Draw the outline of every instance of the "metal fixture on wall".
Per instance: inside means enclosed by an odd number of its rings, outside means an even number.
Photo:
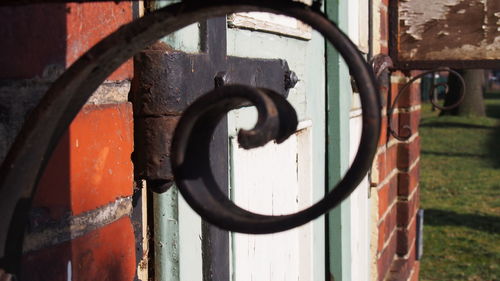
[[[172,166],[176,183],[180,191],[192,208],[208,221],[227,230],[250,233],[268,233],[286,230],[303,224],[323,214],[339,204],[353,192],[369,170],[376,151],[380,128],[380,101],[373,74],[354,44],[318,8],[318,1],[312,6],[286,0],[265,1],[261,0],[229,0],[197,1],[193,0],[171,5],[151,13],[124,26],[101,41],[80,58],[53,84],[37,107],[28,118],[4,162],[0,174],[0,258],[19,261],[22,254],[22,235],[32,198],[36,191],[36,185],[59,139],[91,95],[110,74],[128,59],[166,35],[190,24],[214,17],[218,17],[233,13],[257,11],[281,14],[299,19],[321,33],[339,52],[347,63],[359,90],[363,112],[363,129],[359,148],[353,163],[341,181],[321,200],[309,208],[294,214],[283,216],[265,216],[252,213],[238,207],[223,194],[214,179],[208,159],[209,149],[208,144],[214,128],[228,110],[250,103],[256,107],[259,115],[256,127],[248,131],[240,131],[239,140],[241,145],[248,148],[260,146],[271,140],[282,141],[296,130],[296,112],[287,101],[272,90],[239,85],[223,85],[194,101],[183,113],[176,128],[172,143]],[[42,0],[4,1],[0,5],[59,2],[81,2],[85,1]],[[15,241],[18,247],[7,247]],[[290,75],[290,83],[297,79]]]
[[[226,21],[223,17],[211,19],[201,24],[203,31],[202,52],[194,54],[187,53],[175,50],[166,44],[159,42],[149,48],[142,51],[134,57],[134,76],[129,97],[134,109],[135,141],[133,159],[136,180],[146,180],[148,188],[155,192],[161,193],[166,191],[173,183],[174,179],[170,163],[170,145],[174,129],[183,111],[199,96],[217,87],[222,87],[229,84],[242,84],[272,89],[281,95],[287,97],[290,89],[294,87],[298,79],[295,73],[289,69],[288,63],[284,60],[278,59],[263,59],[226,56],[226,37],[225,33]],[[222,163],[227,163],[228,159],[221,155],[227,155],[227,126],[220,125],[212,143],[216,142],[214,149],[218,159],[213,159],[212,167]],[[227,177],[223,172],[219,171],[216,177]],[[221,165],[217,170],[228,170],[226,165]],[[221,182],[220,185],[228,185]]]
[[[395,138],[401,141],[406,141],[411,137],[412,131],[408,124],[400,127],[399,132],[393,127],[392,122],[396,107],[401,96],[408,92],[409,87],[416,81],[430,74],[435,75],[435,73],[443,72],[447,72],[451,75],[454,75],[458,77],[461,85],[458,95],[459,97],[455,103],[447,106],[440,105],[438,99],[438,91],[436,91],[439,87],[443,87],[445,90],[445,95],[448,94],[449,89],[447,83],[442,82],[438,83],[434,83],[434,76],[432,79],[432,84],[428,93],[430,101],[434,107],[444,111],[454,109],[461,104],[465,95],[465,82],[462,76],[457,72],[447,67],[441,67],[426,71],[425,71],[410,79],[398,92],[392,103],[388,107],[387,119],[388,121],[388,132]],[[405,133],[401,134],[404,129]]]
[[[416,81],[428,75],[433,75],[432,83],[428,93],[429,99],[433,106],[433,107],[443,111],[451,110],[459,106],[463,101],[465,94],[465,82],[462,76],[458,72],[447,67],[438,67],[431,70],[424,71],[412,78],[400,88],[394,99],[394,101],[388,100],[387,109],[387,119],[388,133],[398,140],[405,141],[411,137],[412,131],[408,124],[401,127],[400,131],[404,130],[406,133],[403,135],[394,128],[392,121],[395,113],[396,107],[402,95],[409,93],[410,86]],[[449,88],[447,83],[443,82],[435,83],[434,79],[434,75],[441,72],[447,72],[451,75],[455,75],[458,79],[461,85],[456,102],[450,105],[445,106],[439,104],[438,97],[438,93],[437,89],[441,87],[444,88],[445,95],[449,94]],[[390,83],[389,79],[390,75],[390,71],[393,66],[392,58],[387,55],[379,54],[372,58],[371,63],[375,76],[380,87],[389,88]]]

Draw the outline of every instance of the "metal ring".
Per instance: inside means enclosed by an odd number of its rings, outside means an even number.
[[[209,220],[229,229],[257,233],[263,233],[284,230],[304,223],[320,215],[341,202],[354,190],[369,169],[376,150],[380,126],[379,99],[372,74],[357,49],[345,35],[330,21],[322,14],[301,3],[284,0],[265,1],[259,0],[243,0],[236,2],[232,0],[215,0],[213,1],[188,1],[168,6],[127,24],[101,41],[80,58],[53,84],[39,104],[28,118],[2,165],[0,182],[0,258],[5,256],[9,237],[21,234],[13,230],[26,221],[27,212],[14,210],[27,200],[30,201],[36,189],[36,185],[57,142],[77,114],[91,95],[106,78],[130,57],[166,35],[188,25],[211,17],[240,12],[257,11],[276,13],[294,17],[310,25],[325,36],[340,52],[350,68],[351,74],[355,77],[360,90],[363,109],[363,129],[360,147],[351,168],[333,191],[312,207],[292,216],[274,217],[259,224],[251,225],[254,229],[242,226],[241,221],[233,223],[220,215],[222,221],[214,220],[213,216],[202,212],[201,215]],[[21,215],[19,219],[13,220],[14,214]]]

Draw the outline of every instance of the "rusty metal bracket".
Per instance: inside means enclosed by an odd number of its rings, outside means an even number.
[[[205,219],[225,229],[251,233],[267,233],[285,230],[301,225],[321,215],[339,204],[352,193],[370,169],[376,150],[380,127],[380,101],[373,74],[354,44],[324,14],[304,4],[287,0],[264,1],[260,0],[215,0],[211,1],[188,1],[171,5],[151,13],[124,26],[97,44],[79,59],[53,84],[37,107],[28,118],[20,133],[2,165],[0,178],[0,258],[17,261],[21,256],[22,236],[36,186],[50,156],[63,133],[91,95],[108,76],[129,58],[166,35],[187,25],[213,17],[220,17],[230,13],[257,11],[287,15],[298,19],[320,32],[339,52],[347,63],[359,89],[363,113],[363,128],[359,149],[351,166],[342,180],[321,200],[309,208],[295,214],[284,216],[260,216],[238,208],[217,190],[218,186],[211,181],[210,167],[205,154],[207,147],[196,148],[197,143],[206,144],[207,139],[197,139],[192,136],[209,137],[209,130],[198,127],[208,121],[210,130],[226,109],[239,105],[244,98],[257,106],[263,125],[244,134],[240,140],[244,146],[250,147],[263,144],[271,138],[281,140],[293,130],[290,121],[285,122],[285,128],[261,114],[272,112],[272,106],[287,108],[278,110],[278,119],[293,120],[293,114],[285,100],[273,94],[271,90],[240,88],[232,88],[237,86],[223,86],[204,96],[187,108],[180,121],[173,140],[173,167],[176,181],[182,194],[196,211]],[[203,153],[199,164],[193,163],[193,151],[199,151]],[[209,106],[203,110],[200,105],[207,106],[206,101],[215,101],[219,106]]]
[[[434,107],[444,111],[453,109],[461,104],[465,95],[465,82],[462,76],[458,72],[446,67],[439,67],[434,69],[422,72],[411,79],[401,87],[395,97],[393,102],[388,104],[387,111],[388,133],[398,140],[403,141],[408,140],[411,136],[411,129],[408,125],[404,125],[401,129],[405,131],[406,135],[403,135],[393,127],[392,122],[396,107],[402,95],[406,93],[409,87],[416,81],[426,76],[427,75],[442,72],[447,72],[458,77],[461,85],[459,95],[457,101],[453,104],[446,106],[441,106],[439,103],[436,88],[443,87],[447,95],[449,91],[448,84],[443,82],[436,84],[434,83],[434,79],[428,94],[431,102]],[[388,55],[382,54],[377,54],[371,61],[372,68],[380,87],[389,87],[390,83],[387,78],[390,76],[390,72],[393,67],[392,59]]]
[[[230,84],[242,84],[271,89],[286,97],[290,89],[294,87],[298,80],[296,74],[290,70],[286,61],[278,59],[258,59],[226,56],[226,40],[225,32],[217,32],[217,28],[225,31],[226,23],[225,18],[216,18],[203,23],[207,38],[202,49],[209,50],[198,54],[190,54],[174,50],[164,43],[157,43],[135,56],[134,67],[134,77],[129,98],[134,107],[135,146],[133,155],[135,176],[138,180],[144,179],[148,182],[147,186],[152,190],[159,193],[167,191],[173,183],[174,179],[170,163],[170,149],[171,139],[178,120],[187,106],[204,93],[218,87]],[[227,154],[227,139],[227,125],[221,124],[218,131],[221,136],[216,138],[220,148],[217,152],[219,158]],[[219,159],[224,162],[228,160]]]
[[[441,106],[439,103],[436,89],[439,87],[445,87],[445,94],[448,94],[449,89],[447,83],[441,83],[435,84],[433,79],[433,84],[432,84],[428,94],[430,98],[430,101],[434,107],[443,110],[449,110],[455,108],[461,104],[464,98],[465,94],[465,82],[462,76],[457,72],[447,67],[440,67],[429,71],[425,71],[412,78],[400,89],[391,105],[388,108],[387,118],[388,122],[388,131],[392,136],[398,140],[403,141],[408,140],[411,136],[412,132],[411,128],[407,125],[402,126],[398,131],[393,127],[392,122],[394,113],[399,100],[402,95],[408,92],[408,88],[416,81],[420,79],[429,74],[433,74],[440,72],[447,72],[458,77],[460,82],[461,86],[458,99],[455,103],[448,106]],[[403,129],[407,133],[401,134]]]

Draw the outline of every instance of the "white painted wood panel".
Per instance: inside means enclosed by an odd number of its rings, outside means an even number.
[[[230,27],[241,28],[270,32],[288,36],[296,37],[309,40],[311,37],[311,28],[300,21],[290,17],[263,12],[250,12],[248,13],[237,13],[228,16],[228,23]],[[312,0],[300,0],[298,1],[310,5],[312,4]]]
[[[178,196],[179,220],[179,280],[203,280],[202,266],[203,262],[202,257],[202,242],[201,217],[196,213],[191,208],[180,194]]]
[[[351,259],[350,262],[350,274],[351,280],[362,281],[366,281],[370,280],[370,268],[371,264],[370,259],[370,213],[369,184],[368,177],[365,177],[358,187],[350,196],[350,226],[349,233],[351,237],[350,244]],[[369,22],[368,7],[368,0],[354,0],[348,2],[348,32],[349,36],[358,47],[361,52],[367,53],[369,48],[368,45],[368,26]],[[362,128],[362,112],[358,93],[353,93],[352,100],[349,127],[350,138],[349,147],[349,159],[351,164],[356,155],[360,140]]]
[[[250,150],[239,148],[236,140],[231,140],[232,166],[231,195],[235,203],[244,208],[257,213],[272,215],[279,215],[292,213],[311,205],[312,197],[311,132],[310,128],[306,128],[291,136],[288,140],[281,144],[270,143],[261,148]],[[313,233],[312,223],[289,231],[267,235],[232,234],[233,258],[233,280],[241,281],[260,280],[258,281],[297,280],[306,281],[313,280]]]
[[[311,192],[312,199],[316,201],[323,197],[325,189],[324,183],[325,179],[325,88],[324,39],[316,32],[310,32],[311,40],[297,40],[293,38],[297,36],[284,36],[279,32],[262,32],[244,28],[228,28],[228,54],[236,56],[260,58],[285,59],[288,63],[290,68],[296,73],[300,80],[294,88],[290,90],[287,100],[291,103],[297,113],[299,120],[312,120],[314,126],[307,129],[308,139],[297,135],[296,143],[308,148],[296,150],[305,152],[298,154],[299,163],[311,161],[306,168],[300,168],[298,174],[299,186],[309,186],[314,188],[306,188],[297,190]],[[299,268],[289,280],[296,280],[297,274],[304,280],[323,280],[325,276],[325,224],[323,216],[313,222],[308,229],[295,236],[294,240],[305,241],[294,245],[295,252],[300,251],[299,260],[291,260],[289,268]],[[229,136],[235,136],[238,128],[252,128],[256,120],[255,110],[251,108],[239,109],[228,113]],[[257,266],[248,263],[258,260],[255,256],[248,262],[239,260],[243,250],[239,240],[235,236],[232,242],[232,266],[231,273],[234,281],[249,280],[249,274],[245,275],[239,270],[243,266],[247,268],[247,273]],[[275,276],[266,275],[261,271],[260,275],[252,275],[253,280],[284,280],[283,276],[276,275],[285,266],[278,267],[275,261],[283,258],[285,254],[277,255],[283,251],[268,247],[267,251],[260,253],[280,257],[273,260],[270,256],[266,260],[259,261],[263,268],[273,268]],[[284,167],[280,164],[274,166],[272,176],[285,177]],[[234,176],[234,169],[238,169],[239,163],[231,165],[233,179],[238,178]],[[253,182],[257,181],[262,184],[266,184],[266,180],[254,177]],[[280,152],[272,153],[267,158],[278,158]],[[293,170],[289,177],[297,177],[297,171]],[[298,209],[306,200],[299,200]],[[259,160],[256,165],[262,165],[263,161]],[[286,196],[284,202],[290,202]],[[250,185],[247,179],[245,185]],[[240,173],[245,168],[240,168]],[[304,197],[299,194],[299,199]],[[283,181],[277,180],[278,184]]]
[[[369,46],[368,45],[368,29],[369,23],[368,4],[368,0],[351,0],[347,2],[348,8],[348,34],[350,38],[358,47],[360,51],[364,53],[368,53]]]
[[[362,281],[366,281],[370,280],[370,215],[370,201],[368,196],[369,188],[369,184],[368,177],[365,177],[358,187],[350,196],[350,228],[349,232],[351,237],[350,243],[351,261],[350,271],[351,280]],[[368,53],[368,21],[369,17],[368,12],[368,0],[356,0],[348,2],[348,29],[349,36],[362,52]],[[352,100],[349,127],[350,138],[349,149],[349,159],[351,164],[356,155],[360,140],[362,128],[362,112],[358,94],[354,93]]]
[[[369,186],[368,177],[365,177],[364,179],[354,192],[350,195],[351,205],[350,213],[351,217],[350,229],[351,239],[351,274],[352,280],[361,281],[366,281],[370,280],[370,227],[370,200],[368,196]],[[352,163],[357,152],[361,135],[362,126],[361,109],[351,111],[350,128],[350,162]]]

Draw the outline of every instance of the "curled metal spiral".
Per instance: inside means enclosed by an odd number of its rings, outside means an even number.
[[[391,135],[398,140],[402,141],[406,141],[411,137],[412,133],[411,127],[407,125],[402,126],[398,132],[393,128],[392,123],[395,108],[400,98],[403,94],[407,93],[408,88],[416,81],[420,79],[429,74],[433,74],[437,72],[447,72],[458,77],[461,85],[458,100],[454,104],[447,106],[441,106],[438,101],[438,95],[436,89],[440,87],[443,87],[445,91],[445,94],[448,94],[449,88],[447,83],[443,82],[436,84],[432,84],[430,89],[429,94],[430,101],[434,107],[443,110],[450,110],[459,106],[462,102],[465,96],[465,82],[462,76],[458,72],[451,69],[447,67],[441,67],[431,70],[425,71],[416,76],[412,78],[400,89],[393,102],[389,107],[387,115],[388,121],[388,130]],[[402,131],[406,132],[405,134],[401,134]]]
[[[280,216],[263,216],[251,213],[236,206],[218,191],[207,161],[208,150],[207,146],[214,124],[229,109],[249,101],[257,107],[259,114],[259,122],[254,130],[240,132],[240,143],[247,148],[261,145],[272,139],[282,141],[296,129],[296,114],[287,102],[270,91],[242,86],[223,86],[206,95],[187,109],[175,133],[173,149],[173,162],[176,181],[182,194],[193,208],[205,219],[228,230],[252,233],[267,233],[285,230],[301,225],[321,215],[339,204],[353,192],[369,170],[376,150],[380,127],[380,102],[373,75],[355,45],[319,10],[298,2],[283,0],[266,1],[260,0],[215,0],[211,1],[187,1],[162,8],[124,26],[101,41],[75,62],[50,88],[40,103],[27,120],[3,164],[0,176],[0,257],[11,255],[18,257],[20,253],[11,253],[6,250],[10,239],[23,233],[22,225],[26,220],[28,212],[22,206],[29,206],[36,189],[36,185],[59,139],[91,95],[109,75],[132,56],[166,35],[188,25],[213,17],[242,12],[259,11],[285,15],[299,19],[318,31],[337,49],[347,63],[359,89],[363,111],[363,129],[359,148],[352,165],[342,180],[321,200],[309,208],[292,215]]]
[[[369,169],[376,149],[376,143],[379,135],[380,123],[379,101],[373,75],[355,47],[335,25],[318,12],[304,9],[300,14],[285,14],[298,18],[322,33],[340,52],[348,64],[359,89],[363,110],[363,129],[359,150],[352,165],[343,179],[320,201],[308,208],[294,214],[279,216],[270,216],[253,213],[238,207],[225,196],[216,182],[210,169],[209,158],[209,145],[211,137],[217,123],[227,111],[242,105],[248,100],[257,108],[259,115],[258,121],[254,129],[249,131],[240,131],[238,138],[240,144],[245,148],[261,146],[271,140],[282,141],[295,131],[297,123],[295,111],[284,98],[269,90],[252,88],[243,86],[230,86],[217,89],[205,95],[190,106],[183,114],[175,132],[172,145],[172,165],[177,186],[183,196],[193,209],[205,219],[215,225],[228,230],[247,233],[269,233],[287,230],[308,222],[340,204],[358,185]]]
[[[206,220],[218,226],[229,230],[247,233],[268,233],[286,230],[305,223],[324,213],[341,202],[343,197],[348,195],[358,185],[358,177],[363,175],[362,168],[359,164],[360,158],[371,162],[370,158],[365,155],[358,155],[358,163],[354,165],[348,173],[348,177],[320,202],[305,210],[294,214],[282,216],[269,216],[252,213],[239,207],[229,200],[222,192],[211,171],[209,158],[211,137],[220,119],[229,111],[250,103],[258,109],[258,120],[253,130],[241,130],[238,135],[238,141],[242,147],[248,149],[261,146],[272,140],[278,143],[283,141],[295,132],[298,123],[296,114],[293,108],[284,97],[268,89],[261,89],[240,85],[232,85],[218,88],[198,99],[186,110],[180,120],[175,132],[172,145],[172,165],[177,185],[183,196],[193,209],[199,213]],[[373,133],[372,138],[376,135],[376,123],[364,130],[366,143],[366,131]],[[367,110],[367,116],[374,112]],[[362,152],[370,152],[361,147]]]

